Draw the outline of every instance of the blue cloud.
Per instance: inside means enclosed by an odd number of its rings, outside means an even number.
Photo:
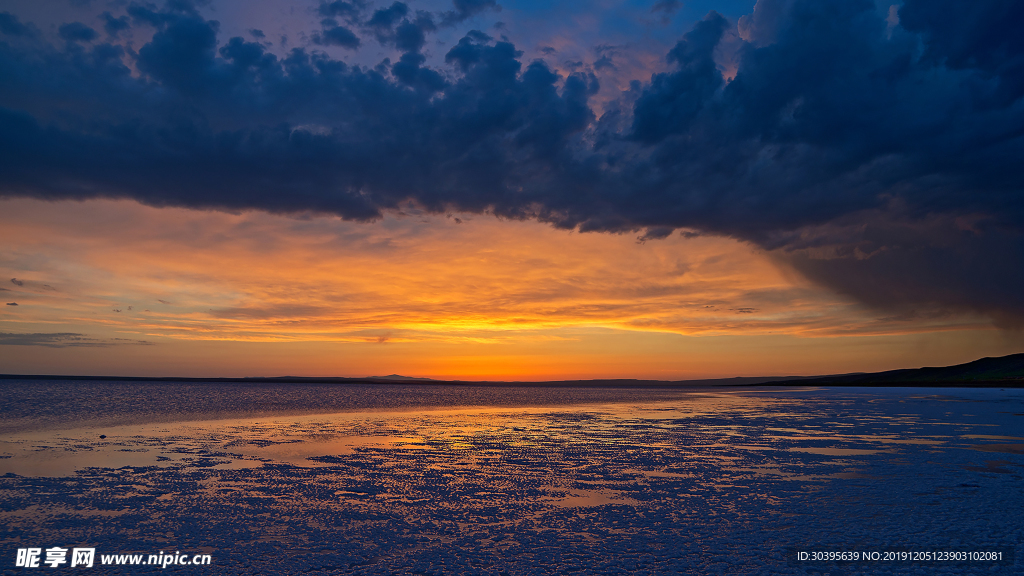
[[[97,31],[88,26],[79,22],[74,22],[61,25],[59,28],[59,33],[62,38],[70,42],[90,42],[98,37]]]

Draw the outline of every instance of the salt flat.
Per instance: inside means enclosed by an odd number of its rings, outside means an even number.
[[[0,563],[13,574],[16,548],[92,546],[100,553],[175,551],[212,554],[213,566],[169,567],[164,571],[218,574],[930,574],[1014,574],[1024,570],[1024,391],[937,389],[760,389],[602,392],[595,397],[580,389],[553,400],[534,390],[508,391],[499,407],[472,396],[473,406],[443,408],[431,402],[362,407],[356,398],[345,411],[161,422],[131,417],[113,424],[108,414],[59,426],[51,413],[44,426],[26,425],[32,414],[17,413],[17,426],[0,443]],[[1003,561],[799,561],[798,551],[999,551]],[[149,566],[96,566],[96,572],[147,573],[162,569]]]

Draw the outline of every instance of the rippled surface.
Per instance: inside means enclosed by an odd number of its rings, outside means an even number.
[[[512,407],[574,405],[599,402],[644,402],[679,397],[678,390],[510,386],[494,387],[438,385],[275,383],[236,383],[202,382],[31,380],[0,379],[0,433],[71,426],[75,424],[110,425],[291,414],[325,413],[364,410],[389,411],[418,410],[456,406],[505,406]]]
[[[59,430],[32,424],[30,415],[18,414],[0,446],[0,538],[4,567],[13,566],[14,548],[31,545],[94,546],[104,551],[209,550],[217,569],[196,568],[205,573],[380,573],[546,574],[551,573],[841,574],[918,573],[1021,573],[1024,536],[1024,394],[1018,390],[841,389],[837,390],[567,391],[502,392],[502,406],[438,409],[430,389],[418,389],[420,407],[389,399],[396,411],[353,400],[349,412],[113,425],[110,415],[100,414],[91,427]],[[894,549],[1001,549],[1017,555],[1016,565],[807,563],[794,562],[794,550]]]

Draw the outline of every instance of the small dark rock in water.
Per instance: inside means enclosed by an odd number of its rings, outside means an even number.
[[[99,437],[101,439],[105,439],[106,437],[106,436],[101,434]]]

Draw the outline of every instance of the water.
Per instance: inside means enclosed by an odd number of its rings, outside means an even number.
[[[644,401],[678,397],[678,391],[653,389],[572,388],[517,386],[490,387],[447,385],[322,384],[232,383],[207,382],[31,380],[0,380],[0,433],[34,429],[66,428],[76,424],[94,426],[128,424],[143,422],[165,422],[273,415],[343,412],[363,410],[396,411],[457,406],[551,406],[601,402]]]
[[[213,566],[169,567],[165,570],[210,574],[548,574],[847,574],[1022,573],[1024,540],[1024,391],[927,389],[734,389],[660,390],[202,384],[7,381],[0,389],[3,412],[0,475],[0,565],[13,573],[17,547],[96,547],[97,554],[174,552],[211,554]],[[998,552],[1003,561],[799,561],[798,551],[895,551],[911,552]],[[93,570],[147,573],[161,570],[151,566],[98,566]]]

